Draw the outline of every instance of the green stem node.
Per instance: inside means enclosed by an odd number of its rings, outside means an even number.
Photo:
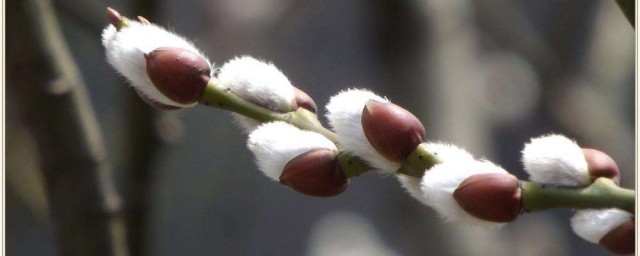
[[[427,149],[424,143],[420,143],[416,148],[406,159],[402,164],[400,168],[397,172],[401,174],[417,177],[419,178],[423,176],[424,172],[432,167],[437,164],[441,162],[437,155]]]
[[[613,180],[606,178],[599,178],[589,186],[581,188],[556,186],[525,181],[521,182],[522,189],[523,211],[527,212],[531,212],[555,208],[591,209],[620,208],[634,214],[635,206],[635,191],[617,186]]]
[[[338,154],[338,163],[343,173],[347,178],[356,177],[372,169],[360,159],[343,151]]]
[[[234,94],[228,89],[224,89],[217,84],[217,79],[211,78],[204,90],[203,94],[200,98],[200,103],[210,106],[227,110],[249,117],[261,122],[278,121],[276,120],[284,121],[284,114],[273,111],[259,106],[243,99]]]
[[[121,30],[121,29],[129,26],[130,20],[127,18],[123,17],[115,26],[117,31]]]

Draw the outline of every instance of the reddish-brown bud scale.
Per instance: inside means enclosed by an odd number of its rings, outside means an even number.
[[[513,176],[509,174],[490,173],[480,174],[471,176],[463,181],[453,193],[454,198],[465,211],[473,216],[487,221],[503,223],[512,221],[518,216],[521,211],[521,192],[518,180]]]
[[[121,26],[120,22],[121,22],[123,18],[122,17],[117,11],[110,7],[107,7],[107,12],[106,10],[108,21],[109,19],[110,24],[111,24],[117,28],[118,28]]]
[[[294,97],[293,104],[294,108],[296,108],[301,107],[310,111],[314,113],[316,113],[317,107],[315,103],[311,97],[308,94],[301,90],[296,87],[292,87],[294,88]]]
[[[137,16],[138,21],[143,24],[148,25],[152,24],[147,20],[147,19],[142,16]]]
[[[373,147],[379,153],[389,161],[398,162],[404,161],[409,155],[423,140],[425,132],[423,125],[420,122],[413,114],[399,106],[392,103],[381,102],[370,100],[365,106],[362,115],[361,122],[366,137]]]
[[[635,220],[632,219],[626,222],[615,228],[604,236],[598,243],[608,250],[614,253],[619,254],[632,254],[635,250]]]
[[[616,163],[610,156],[605,153],[595,149],[583,148],[582,151],[584,155],[587,162],[588,166],[589,173],[593,181],[598,178],[601,177],[609,178],[613,180],[617,183],[619,183],[620,175],[618,167]]]
[[[325,197],[334,196],[345,191],[349,184],[349,180],[345,177],[338,164],[336,154],[333,150],[325,149],[319,149],[306,152],[296,157],[287,163],[280,177],[280,182],[285,185],[301,193],[312,196]]]
[[[159,91],[173,101],[183,104],[190,104],[198,101],[210,77],[210,67],[207,61],[199,54],[184,49],[178,48],[161,47],[145,55],[147,72],[151,81]]]

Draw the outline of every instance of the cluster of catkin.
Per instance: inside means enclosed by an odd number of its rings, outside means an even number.
[[[319,133],[303,129],[282,121],[263,122],[238,114],[233,114],[248,135],[247,145],[253,154],[260,170],[268,177],[304,194],[323,197],[337,195],[346,190],[350,181],[337,157],[344,152],[362,159],[373,170],[386,175],[395,175],[411,196],[434,209],[447,221],[461,222],[480,227],[495,227],[514,220],[522,211],[522,186],[519,180],[499,166],[485,159],[477,159],[461,148],[445,143],[424,141],[425,131],[421,123],[413,114],[385,98],[363,89],[348,89],[332,97],[326,107],[326,116],[336,137],[334,141]],[[273,112],[286,113],[302,108],[314,113],[318,109],[310,96],[292,85],[285,75],[272,64],[247,56],[237,57],[217,68],[189,41],[149,22],[141,17],[136,21],[125,18],[108,8],[108,17],[111,23],[103,32],[102,37],[108,62],[121,74],[129,80],[130,84],[148,104],[163,109],[180,109],[196,105],[201,99],[206,87],[213,84],[246,101]],[[588,185],[598,178],[603,177],[618,181],[619,175],[615,162],[604,153],[591,149],[582,149],[573,141],[561,135],[547,135],[531,140],[522,150],[522,161],[531,181],[546,184],[578,187]],[[628,253],[629,247],[620,244],[629,234],[629,223],[634,224],[633,214],[618,209],[578,210],[570,222],[577,235],[593,243],[599,243],[615,252]],[[418,146],[429,152],[438,160],[424,171],[421,177],[400,174],[396,172]]]

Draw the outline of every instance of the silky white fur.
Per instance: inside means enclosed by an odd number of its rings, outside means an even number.
[[[440,142],[429,142],[424,144],[425,148],[429,151],[435,154],[441,162],[464,161],[470,161],[474,159],[472,155],[465,150],[454,145]]]
[[[459,160],[446,161],[433,167],[423,175],[421,184],[421,188],[423,195],[420,199],[425,204],[432,207],[447,221],[467,224],[473,227],[497,227],[501,225],[500,223],[485,221],[477,218],[469,214],[458,204],[453,196],[453,192],[457,189],[461,182],[472,175],[486,173],[507,173],[504,169],[487,161],[479,161],[471,159],[461,159]]]
[[[571,226],[575,233],[582,238],[588,241],[596,244],[609,232],[634,217],[631,214],[623,210],[612,208],[610,209],[597,209],[581,210],[577,211],[571,219]]]
[[[441,162],[473,161],[474,161],[473,156],[469,153],[463,149],[459,148],[454,145],[438,142],[429,142],[424,144],[425,148],[429,151],[435,154]],[[413,197],[420,201],[423,201],[423,193],[421,189],[421,179],[415,177],[404,175],[398,175],[398,179],[404,189]],[[430,170],[426,170],[427,172]]]
[[[287,123],[278,121],[262,124],[249,135],[247,146],[254,155],[260,170],[267,176],[278,182],[279,178],[286,164],[295,157],[314,149],[329,149],[337,151],[335,144],[322,135],[314,132],[301,130]]]
[[[275,111],[282,112],[288,112],[293,110],[294,88],[286,76],[275,66],[271,63],[264,62],[256,59],[250,56],[241,56],[233,59],[224,64],[220,69],[217,77],[219,85],[224,88],[229,90],[236,95],[250,102]],[[234,114],[234,115],[244,129],[249,132],[256,128],[260,123],[252,119],[240,115]]]
[[[561,135],[548,135],[532,139],[530,143],[526,144],[522,152],[522,160],[525,169],[529,174],[530,180],[541,183],[570,186],[582,186],[590,183],[590,178],[587,163],[581,148],[573,141]]]
[[[126,77],[139,92],[144,94],[153,101],[166,105],[178,107],[190,107],[197,103],[187,104],[181,104],[170,99],[161,93],[152,83],[147,74],[146,67],[146,60],[144,55],[160,47],[170,47],[181,48],[201,55],[206,59],[203,54],[188,41],[182,37],[172,33],[154,24],[143,24],[136,21],[130,20],[127,26],[120,29],[118,32],[112,24],[108,26],[103,30],[102,37],[102,42],[106,50],[107,61],[121,74]],[[212,67],[211,63],[207,60],[210,67]]]
[[[402,164],[387,160],[375,150],[366,137],[362,126],[361,119],[363,110],[366,104],[370,100],[374,100],[382,102],[389,102],[388,100],[377,95],[367,90],[359,89],[350,89],[341,92],[331,98],[325,109],[328,109],[327,117],[333,129],[337,134],[339,138],[339,142],[342,147],[342,149],[365,160],[369,165],[383,173],[394,173]]]
[[[423,193],[420,186],[421,180],[422,179],[411,176],[400,174],[396,176],[401,185],[407,192],[411,196],[421,202],[424,200],[423,197]]]

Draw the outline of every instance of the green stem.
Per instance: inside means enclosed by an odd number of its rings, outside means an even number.
[[[635,191],[618,187],[612,179],[600,178],[587,187],[580,188],[562,187],[522,181],[522,188],[523,210],[529,212],[544,210],[554,208],[592,209],[613,208],[619,208],[634,214],[635,206]]]
[[[343,151],[338,154],[338,162],[340,167],[344,174],[347,178],[356,177],[372,169],[367,164],[357,157]]]
[[[616,0],[616,2],[619,7],[629,22],[630,22],[631,26],[635,28],[635,0]]]
[[[236,95],[228,89],[223,88],[217,85],[215,77],[209,80],[209,81],[200,99],[200,103],[210,106],[220,108],[246,116],[261,122],[282,121],[289,123],[299,128],[319,133],[326,137],[333,142],[337,144],[337,135],[331,131],[322,126],[318,120],[315,114],[303,108],[299,108],[294,111],[286,113],[280,113],[260,106],[245,100]]]
[[[441,162],[437,155],[427,149],[424,143],[418,145],[415,150],[411,153],[403,163],[401,167],[397,172],[401,174],[417,177],[422,177],[425,171],[429,169],[433,166]]]
[[[299,108],[292,112],[287,113],[283,116],[282,120],[291,124],[301,129],[306,130],[313,131],[319,133],[327,138],[336,144],[338,143],[338,138],[337,134],[326,128],[318,121],[316,114],[304,108]]]
[[[278,121],[285,121],[284,114],[269,110],[247,101],[234,94],[229,90],[221,87],[216,83],[216,79],[212,77],[209,81],[200,99],[200,103],[206,105],[231,111],[254,119],[261,122]]]

